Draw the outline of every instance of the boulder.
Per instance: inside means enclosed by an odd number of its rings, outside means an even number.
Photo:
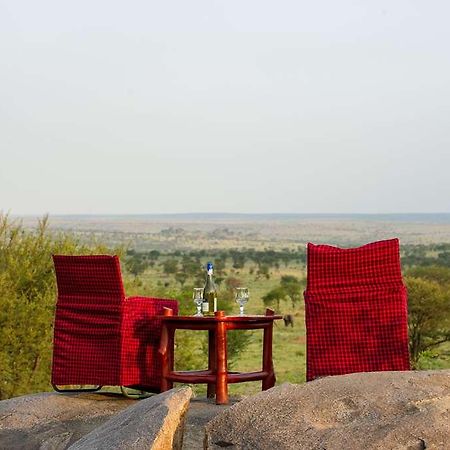
[[[123,409],[132,405],[136,402],[119,395],[91,394],[74,394],[40,393],[0,401],[0,449],[48,449],[55,450],[64,449]]]
[[[141,401],[117,414],[112,418],[85,436],[69,447],[70,450],[98,450],[143,449],[162,450],[177,449],[181,450],[182,446],[185,417],[193,391],[188,387],[168,391]]]
[[[143,448],[162,449],[181,448],[184,416],[187,409],[192,392],[190,388],[171,390],[144,400],[132,400],[116,394],[70,394],[44,393],[25,396],[0,401],[0,449],[31,450],[35,449],[46,450],[61,450],[69,448],[80,449],[98,449]]]
[[[433,449],[448,449],[450,444],[450,369],[441,371],[360,373],[322,378],[303,385],[284,384],[248,398],[220,413],[205,427],[205,448],[210,449],[293,449],[406,449],[410,450]]]

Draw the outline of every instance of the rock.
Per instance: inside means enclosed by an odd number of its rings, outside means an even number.
[[[362,373],[322,378],[303,385],[284,384],[248,398],[220,413],[206,426],[205,447],[209,449],[311,449],[404,449],[413,450],[450,448],[450,370],[415,372],[384,372]]]
[[[136,402],[117,395],[93,394],[73,394],[41,393],[0,401],[0,449],[47,449],[55,450],[64,449],[106,421],[113,415]]]
[[[29,450],[33,449],[48,450],[57,450],[71,448],[101,449],[140,448],[168,449],[172,448],[181,448],[184,416],[192,393],[190,388],[176,389],[138,401],[128,399],[120,395],[110,394],[70,394],[44,393],[26,396],[0,401],[0,449]],[[153,446],[149,445],[150,440]]]
[[[72,450],[148,449],[159,450],[182,449],[183,434],[185,415],[188,409],[192,391],[189,387],[178,389],[173,389],[164,393],[142,400],[119,413],[68,448]]]
[[[197,450],[203,448],[204,434],[204,428],[208,422],[212,420],[219,413],[227,409],[233,404],[241,399],[237,397],[230,397],[229,399],[230,405],[217,405],[214,398],[196,397],[191,400],[188,413],[187,414],[183,439],[183,450]]]

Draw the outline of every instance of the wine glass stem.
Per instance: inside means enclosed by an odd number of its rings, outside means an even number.
[[[238,315],[243,316],[244,314],[244,305],[242,304],[240,304],[240,314]]]

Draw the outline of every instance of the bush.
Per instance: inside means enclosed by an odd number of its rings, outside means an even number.
[[[445,343],[450,341],[450,268],[430,266],[417,268],[409,271],[405,279],[408,290],[408,318],[411,362],[414,368],[419,368],[421,356],[429,355],[431,351],[436,351]]]
[[[450,269],[446,267],[434,266],[416,267],[408,271],[405,280],[408,290],[408,320],[411,362],[414,368],[422,367],[422,358],[429,358],[432,354],[437,355],[443,348],[443,344],[450,341]]]

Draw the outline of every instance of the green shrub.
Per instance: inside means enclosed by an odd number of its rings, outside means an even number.
[[[405,279],[408,290],[408,317],[411,361],[414,368],[422,368],[422,359],[429,360],[432,353],[439,354],[439,350],[443,349],[443,344],[450,342],[450,269],[443,267],[429,266],[410,269]]]

